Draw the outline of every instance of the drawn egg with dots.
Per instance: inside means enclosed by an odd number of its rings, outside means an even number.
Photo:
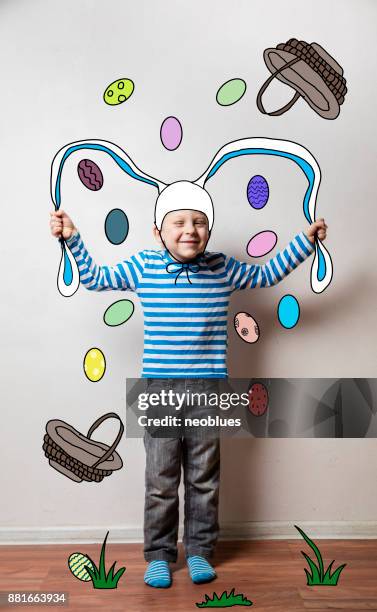
[[[306,189],[302,198],[295,202],[288,201],[288,207],[300,207],[308,225],[316,221],[316,205],[321,176],[319,165],[313,155],[303,146],[292,141],[258,137],[251,137],[230,142],[219,149],[202,175],[195,180],[181,180],[168,184],[141,170],[134,162],[125,150],[111,142],[103,140],[83,140],[70,143],[62,147],[53,158],[51,169],[51,198],[56,211],[62,205],[62,195],[61,188],[66,161],[72,155],[79,157],[78,161],[91,158],[88,153],[95,151],[97,155],[106,157],[114,164],[117,170],[126,174],[128,179],[137,180],[151,192],[150,209],[135,210],[135,214],[139,214],[144,218],[153,220],[153,212],[156,225],[160,230],[163,217],[167,212],[186,208],[198,210],[205,213],[209,220],[210,231],[214,222],[214,206],[207,187],[228,160],[237,163],[237,158],[249,156],[250,165],[256,164],[255,159],[260,155],[274,156],[282,164],[295,164],[303,173],[306,179]],[[77,263],[65,241],[61,240],[61,255],[57,283],[59,292],[65,297],[70,297],[77,291],[79,284],[79,275]],[[311,266],[310,281],[312,290],[316,293],[322,293],[331,282],[333,270],[330,254],[318,238],[315,244],[315,255]],[[90,170],[93,174],[93,180],[100,184],[101,180],[95,167],[91,165]],[[267,198],[266,186],[262,187],[258,206]],[[286,215],[290,212],[287,207]],[[237,191],[235,184],[235,196]]]
[[[134,90],[134,84],[132,80],[127,78],[121,78],[112,82],[106,89],[103,95],[103,99],[105,103],[111,106],[117,106],[127,101],[131,96]]]
[[[234,318],[234,325],[236,332],[241,339],[247,343],[252,344],[258,341],[260,335],[260,331],[259,326],[257,322],[249,313],[243,312],[238,312]]]

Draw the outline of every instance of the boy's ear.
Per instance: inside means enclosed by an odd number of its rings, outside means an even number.
[[[154,224],[152,229],[154,237],[158,240],[161,240],[160,233],[160,232],[155,224]]]

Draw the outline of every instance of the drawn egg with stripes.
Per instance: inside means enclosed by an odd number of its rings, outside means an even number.
[[[255,209],[262,209],[266,205],[269,198],[269,188],[268,184],[266,180],[263,176],[259,175],[254,175],[250,180],[247,186],[247,198],[250,205]]]
[[[94,570],[93,562],[90,560],[91,559],[82,553],[76,552],[71,554],[68,560],[68,566],[72,574],[78,579],[85,582],[91,581],[91,578],[89,574],[86,569],[87,565],[93,572]]]
[[[234,326],[237,333],[241,339],[248,343],[255,343],[259,339],[260,333],[258,324],[253,317],[249,314],[245,312],[240,312],[235,315],[234,322]]]
[[[91,160],[87,159],[84,159],[79,162],[77,169],[80,180],[85,187],[90,190],[95,191],[100,190],[103,185],[103,176],[101,171],[97,164]]]

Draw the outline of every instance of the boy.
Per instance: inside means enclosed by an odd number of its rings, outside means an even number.
[[[197,209],[179,209],[178,200],[164,198],[164,209],[156,207],[154,236],[163,248],[159,251],[143,250],[114,266],[97,266],[87,251],[79,232],[67,214],[61,210],[51,213],[51,232],[55,236],[64,238],[78,264],[81,282],[87,289],[99,291],[113,289],[134,291],[139,294],[144,312],[144,352],[142,377],[148,378],[148,389],[159,390],[167,385],[177,393],[191,391],[208,393],[217,389],[217,378],[226,378],[227,314],[230,297],[234,290],[275,285],[314,252],[315,235],[321,240],[325,240],[327,226],[322,218],[294,238],[285,249],[263,265],[245,264],[223,254],[204,251],[214,222],[210,207],[203,198],[203,206],[196,200]],[[219,438],[204,439],[199,436],[176,438],[154,438],[145,430],[144,441],[146,452],[146,485],[144,527],[144,558],[149,562],[144,578],[146,584],[155,587],[168,587],[172,584],[169,563],[177,560],[178,511],[178,490],[182,461],[184,472],[185,494],[184,548],[191,578],[194,583],[208,582],[217,576],[208,559],[212,558],[219,531],[218,512],[220,461]]]

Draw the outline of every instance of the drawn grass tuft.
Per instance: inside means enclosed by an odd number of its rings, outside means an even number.
[[[338,582],[340,574],[346,565],[346,564],[339,566],[331,575],[331,570],[334,560],[329,565],[325,573],[324,570],[324,566],[322,556],[319,549],[316,545],[305,533],[302,529],[295,525],[295,527],[300,533],[307,543],[313,550],[318,561],[318,565],[305,553],[301,551],[307,562],[311,571],[310,572],[305,568],[304,568],[307,578],[307,585],[310,586],[319,585],[336,586]]]
[[[212,600],[206,593],[205,597],[205,601],[201,603],[196,603],[196,606],[200,608],[209,607],[207,608],[222,607],[229,607],[238,605],[245,606],[252,606],[253,603],[241,594],[234,595],[235,588],[234,587],[228,596],[227,591],[223,592],[219,598],[214,591]]]
[[[110,532],[108,531],[102,545],[100,557],[99,568],[95,564],[92,559],[90,559],[93,565],[93,570],[88,566],[85,567],[92,580],[94,588],[101,589],[112,589],[117,588],[119,580],[125,571],[125,567],[120,568],[114,575],[114,571],[116,562],[115,561],[106,575],[105,560],[105,550],[107,538]]]

